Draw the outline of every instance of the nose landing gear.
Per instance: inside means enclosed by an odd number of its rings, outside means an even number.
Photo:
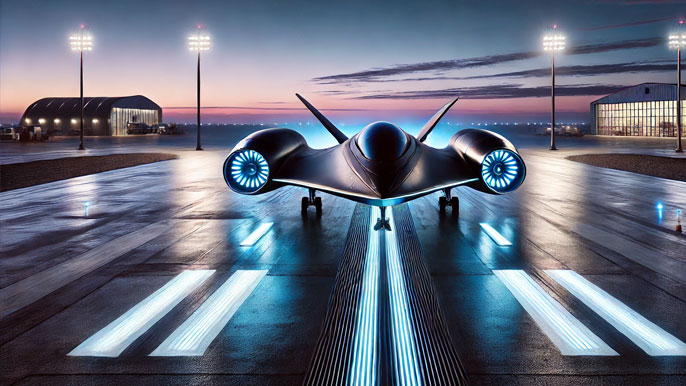
[[[301,202],[301,213],[306,214],[309,206],[315,206],[316,214],[321,216],[322,210],[322,202],[321,197],[316,197],[316,193],[315,189],[309,189],[309,197],[302,197]]]
[[[374,227],[374,230],[377,231],[381,229],[391,231],[391,227],[388,219],[385,215],[386,207],[380,207],[381,213],[380,218],[377,219],[377,222]]]
[[[452,212],[453,215],[459,215],[459,197],[451,197],[451,189],[443,189],[444,196],[439,197],[439,209],[442,214],[446,211],[446,207],[450,205]]]

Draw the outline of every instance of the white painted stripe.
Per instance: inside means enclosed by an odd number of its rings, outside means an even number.
[[[268,270],[238,270],[201,305],[198,309],[159,346],[149,355],[154,356],[202,356],[212,342],[259,283],[266,274]]]
[[[415,337],[410,314],[404,277],[401,264],[396,231],[392,209],[387,212],[392,231],[379,231],[384,233],[385,237],[386,256],[388,268],[388,276],[391,312],[393,331],[395,374],[399,385],[420,385],[421,381],[417,360]]]
[[[563,355],[577,356],[582,355],[615,356],[619,354],[612,349],[593,333],[547,293],[527,274],[521,270],[493,270],[494,273],[505,285],[534,320],[541,329],[557,347]]]
[[[165,220],[151,224],[98,246],[84,253],[35,274],[0,290],[0,319],[36,301],[69,283],[93,271],[134,249],[165,233],[180,222]],[[171,239],[167,240],[170,244],[187,234],[199,228],[202,224],[196,224],[190,232],[178,235]]]
[[[494,242],[500,246],[510,246],[513,244],[503,236],[490,225],[486,223],[480,223],[480,225],[483,229]]]
[[[380,211],[378,207],[372,207],[370,218],[367,252],[365,258],[360,301],[358,307],[353,352],[353,359],[350,370],[350,385],[363,386],[376,384],[376,370],[378,357],[377,348],[377,315],[379,268],[379,255],[380,249],[379,232],[373,230],[376,221],[380,216]]]
[[[96,333],[82,343],[67,355],[72,356],[117,357],[134,341],[144,333],[215,272],[214,270],[188,270],[181,273],[175,277],[165,285],[136,305],[107,326]]]
[[[263,223],[246,238],[240,245],[243,246],[251,246],[255,244],[272,226],[274,222],[267,222]]]
[[[686,344],[636,312],[574,271],[568,270],[545,270],[546,274],[552,278],[627,337],[648,354],[652,356],[686,356]]]

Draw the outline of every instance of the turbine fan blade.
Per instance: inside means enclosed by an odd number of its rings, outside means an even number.
[[[339,143],[343,143],[348,139],[346,135],[342,133],[339,129],[303,97],[297,93],[295,95],[300,99],[300,100],[331,134]]]
[[[423,142],[428,136],[440,120],[451,107],[456,103],[459,98],[456,98],[450,102],[446,103],[441,109],[436,112],[422,128],[417,136],[418,142]]]

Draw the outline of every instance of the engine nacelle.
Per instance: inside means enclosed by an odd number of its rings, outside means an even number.
[[[225,161],[223,171],[225,182],[235,192],[243,194],[252,194],[263,193],[274,189],[279,186],[272,182],[270,177],[274,171],[278,171],[284,161],[296,150],[303,146],[307,146],[304,137],[296,131],[282,128],[276,128],[257,131],[240,141],[231,152]]]
[[[475,174],[479,174],[479,180],[468,185],[473,188],[480,191],[493,194],[504,194],[515,190],[523,183],[526,173],[526,166],[514,145],[501,135],[487,130],[473,129],[466,129],[458,132],[450,139],[450,146],[456,151],[463,156]]]

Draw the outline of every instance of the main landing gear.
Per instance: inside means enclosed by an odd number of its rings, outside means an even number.
[[[388,218],[387,219],[385,213],[386,211],[386,207],[380,207],[381,213],[380,218],[377,219],[377,223],[375,225],[373,229],[377,231],[381,229],[391,231],[391,227]]]
[[[444,213],[446,209],[446,206],[450,206],[452,211],[452,215],[459,215],[459,197],[451,197],[451,189],[443,189],[444,196],[439,197],[439,209],[441,213]]]
[[[309,189],[309,197],[302,197],[301,202],[301,213],[306,214],[309,206],[315,206],[316,214],[319,215],[322,213],[322,202],[321,197],[316,197],[315,193],[316,193],[315,189]]]

